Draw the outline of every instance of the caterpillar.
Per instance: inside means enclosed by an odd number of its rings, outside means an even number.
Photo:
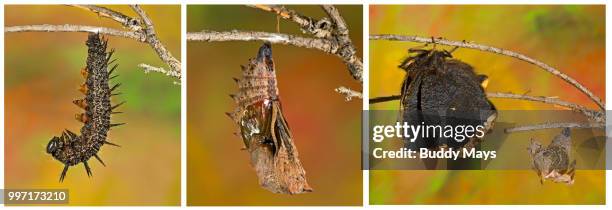
[[[110,124],[110,120],[111,114],[116,114],[121,113],[113,111],[118,107],[125,103],[125,101],[115,105],[111,105],[111,97],[121,94],[114,91],[120,86],[120,82],[110,87],[108,82],[119,75],[110,76],[119,64],[114,64],[110,69],[109,67],[116,60],[110,60],[115,50],[106,51],[107,47],[108,41],[96,33],[90,33],[86,42],[88,49],[88,54],[85,67],[81,70],[81,75],[87,80],[80,86],[79,91],[85,95],[85,98],[73,100],[73,103],[86,111],[75,115],[76,120],[84,123],[79,135],[67,129],[64,130],[61,135],[52,137],[47,146],[46,151],[49,154],[56,160],[64,164],[64,168],[61,173],[59,181],[62,183],[69,168],[83,162],[88,177],[92,176],[91,168],[88,164],[89,158],[94,157],[104,166],[106,166],[102,159],[97,154],[102,146],[106,144],[119,147],[119,145],[109,142],[107,138],[108,131],[113,127],[125,124],[125,123]]]
[[[242,72],[242,79],[233,78],[238,85],[239,91],[236,95],[229,95],[238,105],[232,113],[225,113],[239,126],[239,132],[234,134],[241,136],[246,149],[250,154],[250,162],[256,172],[260,186],[274,193],[293,194],[305,193],[313,191],[306,181],[305,171],[298,158],[298,152],[293,140],[288,124],[283,114],[278,89],[271,45],[267,42],[260,46],[256,59],[250,59],[247,66],[241,66]]]

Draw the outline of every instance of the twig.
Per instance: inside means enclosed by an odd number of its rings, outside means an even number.
[[[167,76],[178,78],[180,77],[180,74],[174,71],[165,70],[164,68],[160,67],[156,67],[146,64],[142,63],[137,66],[143,68],[145,73],[148,73],[152,71],[164,74]]]
[[[246,6],[259,9],[266,11],[271,12],[276,14],[284,19],[290,20],[296,23],[302,27],[307,27],[307,26],[312,23],[310,21],[311,19],[305,16],[303,16],[292,10],[284,8],[285,7],[274,5],[246,5]]]
[[[171,70],[175,72],[173,75],[180,80],[181,74],[181,63],[174,57],[172,55],[159,40],[156,35],[153,23],[143,10],[137,5],[130,5],[131,8],[140,16],[144,23],[145,27],[141,30],[146,36],[146,40],[149,44],[156,52],[161,59],[171,68]]]
[[[271,5],[247,5],[247,6],[273,13],[282,18],[297,23],[303,32],[313,34],[317,38],[309,38],[277,33],[246,31],[240,31],[236,30],[219,32],[217,31],[187,32],[187,41],[203,41],[207,42],[220,41],[266,41],[272,43],[289,45],[312,49],[317,49],[324,52],[338,56],[347,66],[352,77],[362,83],[363,77],[363,64],[360,58],[356,55],[357,52],[350,39],[348,29],[344,20],[336,8],[329,5],[322,6],[330,18],[332,18],[333,24],[328,19],[324,18],[318,21],[310,17],[304,16],[294,11],[281,6]]]
[[[248,5],[248,6],[270,12],[277,14],[278,16],[296,23],[301,27],[302,31],[308,32],[318,38],[322,38],[334,42],[338,49],[333,53],[342,59],[347,66],[352,77],[360,82],[363,80],[363,65],[361,59],[357,56],[357,52],[350,39],[348,29],[344,20],[336,8],[330,5],[323,5],[322,7],[332,20],[332,22],[325,18],[318,21],[310,17],[304,16],[294,11],[281,6],[269,5]]]
[[[600,123],[605,122],[605,116],[603,112],[592,110],[580,105],[573,103],[549,97],[534,96],[515,94],[509,93],[489,92],[486,97],[493,98],[520,99],[521,100],[533,101],[556,105],[569,108],[573,110],[581,113],[585,115],[589,119]]]
[[[68,5],[88,10],[104,17],[107,17],[122,24],[125,27],[129,28],[132,31],[126,31],[109,28],[92,26],[63,24],[65,25],[51,25],[47,24],[39,25],[30,25],[5,27],[5,33],[16,32],[82,32],[97,33],[134,39],[140,42],[148,43],[156,52],[162,61],[163,61],[170,67],[173,72],[172,74],[165,74],[180,79],[181,75],[181,63],[174,57],[170,53],[159,40],[156,36],[152,21],[138,5],[131,5],[132,9],[141,17],[144,22],[146,28],[142,28],[140,20],[128,16],[116,11],[103,7],[91,5]]]
[[[311,34],[319,38],[327,38],[332,35],[330,28],[331,23],[327,19],[317,20],[300,14],[294,10],[288,9],[282,6],[272,5],[246,5],[249,7],[255,8],[276,14],[278,16],[284,19],[289,20],[299,25],[302,31],[302,32]]]
[[[79,25],[72,25],[68,24],[62,25],[51,25],[45,24],[43,25],[33,25],[13,26],[5,27],[4,33],[19,32],[82,32],[97,33],[128,38],[134,39],[141,42],[145,42],[145,38],[144,35],[137,32],[117,30],[115,29],[102,27]]]
[[[322,5],[322,7],[327,14],[332,20],[335,26],[335,29],[338,35],[340,35],[340,38],[345,39],[344,41],[350,43],[350,38],[348,37],[349,33],[346,23],[342,17],[339,12],[334,6],[330,5]]]
[[[591,120],[600,123],[605,122],[605,115],[603,112],[589,109],[583,106],[573,103],[549,97],[522,95],[510,93],[488,92],[486,97],[493,98],[497,98],[514,99],[531,101],[544,103],[556,105],[568,108],[574,111],[581,113]],[[401,95],[392,95],[390,96],[377,97],[369,99],[370,104],[385,102],[389,101],[398,100],[401,98]]]
[[[68,6],[73,6],[79,8],[80,8],[96,13],[101,16],[109,18],[116,21],[120,23],[125,27],[133,31],[137,31],[141,29],[141,24],[139,20],[128,16],[105,7],[98,6],[92,5],[70,5]]]
[[[568,122],[566,123],[546,123],[530,125],[521,126],[512,128],[508,128],[504,130],[506,133],[521,132],[539,130],[547,129],[562,128],[596,128],[600,129],[605,127],[605,123],[582,123]]]
[[[593,101],[597,104],[602,111],[605,111],[605,105],[600,98],[596,96],[589,90],[574,79],[558,70],[540,61],[534,59],[522,54],[508,50],[474,43],[473,42],[457,41],[448,40],[441,38],[410,36],[397,35],[383,34],[378,35],[370,35],[370,40],[381,40],[400,41],[404,41],[426,43],[432,43],[451,46],[481,50],[482,51],[491,52],[511,57],[533,64],[558,77],[569,83],[584,93]]]
[[[355,91],[349,88],[342,86],[337,88],[336,87],[335,91],[341,94],[345,95],[345,100],[347,101],[351,101],[353,97],[355,97],[361,99],[363,98],[363,96],[361,92]]]
[[[235,30],[231,31],[220,32],[214,31],[190,32],[187,33],[187,40],[190,41],[221,42],[226,41],[266,41],[272,43],[290,45],[294,46],[320,50],[327,53],[334,54],[338,51],[338,46],[332,42],[322,39],[307,38],[296,36],[277,33],[245,31],[240,31]]]
[[[385,102],[390,101],[397,100],[401,99],[401,95],[393,95],[389,96],[377,97],[369,99],[369,104],[372,104]]]
[[[339,42],[340,48],[338,55],[345,63],[348,67],[350,72],[354,79],[362,82],[363,66],[362,62],[356,55],[357,51],[353,45],[351,40],[349,36],[349,31],[347,27],[346,23],[342,17],[339,12],[334,6],[330,5],[323,5],[322,7],[330,18],[334,24],[335,28],[335,39]]]

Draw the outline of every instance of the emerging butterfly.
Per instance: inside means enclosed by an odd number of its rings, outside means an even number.
[[[119,146],[107,140],[107,134],[111,127],[122,125],[125,123],[111,124],[110,119],[111,114],[116,114],[121,112],[114,112],[115,109],[124,103],[124,102],[115,105],[111,105],[111,97],[120,94],[114,92],[120,85],[119,83],[109,88],[109,81],[118,75],[110,76],[116,68],[116,64],[109,69],[109,65],[115,62],[110,60],[114,51],[106,52],[107,46],[107,42],[98,33],[90,33],[86,44],[88,48],[87,66],[81,70],[81,75],[87,80],[79,89],[85,96],[85,98],[72,101],[73,103],[86,111],[80,114],[76,114],[76,119],[85,124],[81,129],[81,135],[78,135],[66,129],[61,136],[52,138],[47,145],[46,152],[65,165],[60,177],[62,183],[70,166],[74,166],[82,162],[89,177],[93,175],[87,161],[93,156],[103,165],[105,165],[101,158],[97,154],[104,144]]]
[[[293,194],[303,193],[312,191],[306,180],[305,172],[298,158],[298,151],[293,142],[291,132],[283,114],[277,86],[274,63],[272,59],[272,51],[270,43],[265,43],[259,49],[257,57],[250,60],[247,66],[241,66],[243,78],[239,79],[234,78],[239,88],[237,95],[230,95],[238,105],[234,112],[226,114],[239,126],[239,134],[242,138],[245,146],[251,157],[251,164],[255,169],[261,186],[274,193]]]
[[[414,54],[406,59],[398,66],[407,72],[401,88],[400,110],[402,119],[412,125],[439,126],[484,126],[485,133],[491,130],[497,116],[496,108],[488,99],[484,90],[488,80],[486,75],[476,75],[473,66],[452,57],[451,52],[444,50],[437,50],[435,48],[430,50],[422,49],[409,49],[409,52]],[[462,148],[471,149],[480,145],[481,138],[475,137],[460,141],[449,138],[425,138],[406,143],[407,147],[414,149],[426,148],[432,150],[439,150],[443,148]],[[461,161],[449,161],[448,168],[463,168],[471,166]],[[437,164],[435,159],[425,161],[426,168],[435,168]]]

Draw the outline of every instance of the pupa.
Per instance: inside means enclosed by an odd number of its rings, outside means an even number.
[[[239,134],[243,141],[246,149],[250,154],[250,161],[257,174],[260,185],[265,189],[275,193],[290,194],[297,194],[311,192],[312,188],[307,183],[305,172],[298,157],[298,152],[293,140],[289,126],[283,114],[281,101],[280,101],[274,62],[272,58],[272,49],[270,43],[264,43],[259,49],[257,57],[249,60],[247,66],[242,66],[242,79],[233,78],[238,85],[239,90],[236,95],[230,95],[238,105],[233,112],[227,114],[239,127]]]
[[[557,135],[547,147],[543,147],[541,143],[536,140],[532,139],[529,147],[527,148],[532,159],[531,166],[538,176],[542,185],[546,179],[551,180],[556,183],[565,183],[569,185],[574,183],[576,160],[570,162],[571,146],[571,134],[569,128],[564,128],[561,133]]]

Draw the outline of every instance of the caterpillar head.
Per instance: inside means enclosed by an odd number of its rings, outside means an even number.
[[[47,148],[47,150],[46,150],[48,154],[52,154],[63,146],[63,143],[59,137],[54,136],[48,143]]]
[[[73,142],[78,141],[79,137],[74,133],[68,130],[65,130],[60,137],[54,136],[49,142],[47,146],[47,153],[51,154],[55,156],[56,151],[63,150],[67,149],[66,148],[66,147],[70,147]]]

